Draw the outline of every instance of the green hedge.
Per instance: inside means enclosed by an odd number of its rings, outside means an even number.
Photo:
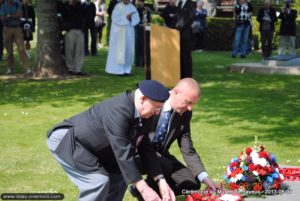
[[[204,42],[205,40],[205,49],[210,50],[216,50],[227,51],[232,49],[232,41],[233,41],[235,21],[234,18],[208,18],[207,21],[207,29],[205,35]],[[259,24],[258,22],[257,22],[255,17],[252,18],[253,24],[253,36],[255,50],[259,48],[260,41]],[[276,24],[276,30],[274,36],[274,48],[276,49],[278,48],[279,40],[279,33],[280,19]],[[300,21],[298,18],[297,23],[297,30],[296,45],[299,49],[300,45]]]

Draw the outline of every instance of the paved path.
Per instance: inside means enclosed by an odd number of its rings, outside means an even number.
[[[300,199],[300,181],[288,181],[284,183],[290,186],[290,190],[283,193],[279,195],[269,195],[264,198],[246,198],[245,201],[299,201]]]

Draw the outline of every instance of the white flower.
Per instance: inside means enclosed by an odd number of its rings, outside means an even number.
[[[230,178],[231,182],[232,182],[236,183],[238,179],[236,177],[232,177]]]
[[[267,166],[267,160],[264,158],[259,158],[258,160],[258,164],[264,167]]]
[[[230,175],[231,173],[229,166],[227,166],[227,175]]]
[[[259,158],[259,154],[257,152],[253,151],[252,151],[250,155],[252,158],[252,160],[257,159]]]
[[[252,157],[252,162],[256,165],[260,163],[260,162],[259,158],[254,157],[253,159]]]
[[[252,173],[256,176],[258,176],[258,173],[255,169]]]
[[[237,180],[241,180],[243,176],[244,175],[240,173],[236,175]]]

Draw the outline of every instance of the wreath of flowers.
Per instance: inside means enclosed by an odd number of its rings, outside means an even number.
[[[264,146],[259,144],[256,137],[255,141],[254,146],[245,148],[240,154],[238,158],[233,158],[227,167],[226,172],[223,178],[224,184],[228,186],[230,190],[247,191],[264,192],[268,194],[267,192],[280,190],[282,184],[284,180],[284,176],[280,172],[276,157],[272,153],[267,152]]]

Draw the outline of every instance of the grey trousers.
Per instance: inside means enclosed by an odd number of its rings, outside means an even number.
[[[280,41],[278,53],[281,55],[285,54],[285,51],[288,50],[288,55],[290,55],[295,56],[296,54],[296,48],[295,50],[296,42],[296,37],[294,36],[282,36],[281,34],[280,39]]]
[[[67,133],[69,129],[58,129],[53,132],[47,141],[48,147],[51,151],[55,158],[59,163],[67,174],[71,181],[78,187],[79,191],[79,195],[78,200],[81,201],[107,201],[112,200],[117,201],[121,201],[125,193],[127,187],[123,178],[121,174],[108,175],[104,175],[99,172],[88,172],[77,169],[71,166],[64,161],[57,155],[54,152],[60,143],[63,138]]]
[[[77,72],[81,72],[82,67],[84,62],[84,36],[83,31],[79,30],[72,29],[66,33],[65,38],[65,57],[66,65],[69,71]]]

